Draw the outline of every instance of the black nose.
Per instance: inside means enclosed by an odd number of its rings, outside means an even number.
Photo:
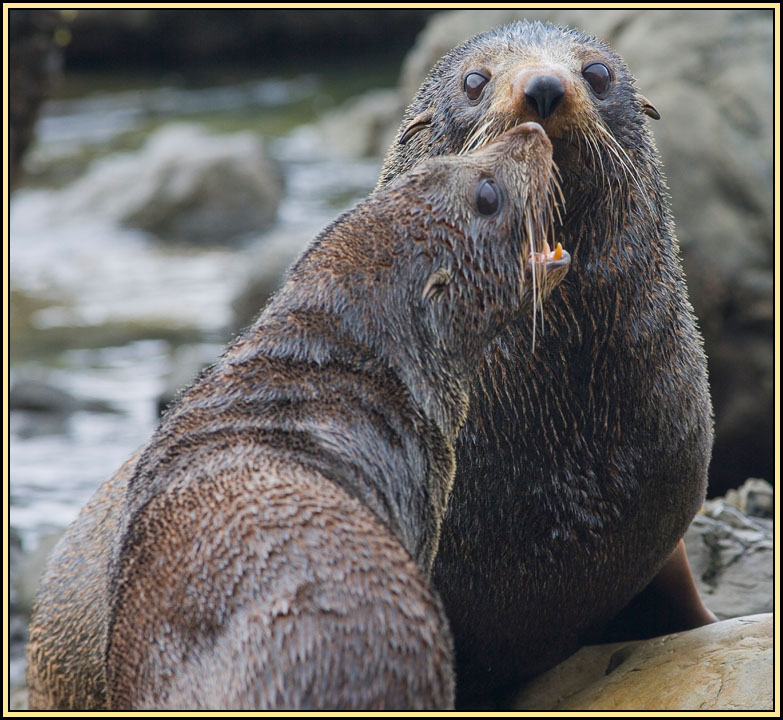
[[[524,93],[526,100],[542,120],[550,116],[561,102],[565,94],[565,90],[562,81],[554,75],[535,75],[528,83],[525,88]]]

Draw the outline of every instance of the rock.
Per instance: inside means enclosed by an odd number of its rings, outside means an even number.
[[[120,412],[109,403],[98,399],[76,397],[44,380],[28,378],[15,381],[11,387],[8,400],[10,410],[21,410],[40,413],[51,413],[59,415],[66,415],[79,411],[110,413]]]
[[[14,711],[24,711],[28,710],[28,695],[26,687],[22,687],[11,692],[9,700],[9,710]]]
[[[50,554],[62,534],[58,532],[45,536],[31,553],[25,553],[22,549],[21,539],[15,528],[9,528],[9,596],[7,633],[9,662],[8,671],[9,687],[14,695],[17,709],[26,709],[26,690],[20,694],[13,691],[23,687],[25,680],[25,649],[28,637],[28,627],[33,603],[39,582]]]
[[[773,213],[774,47],[773,40],[774,10],[602,10],[556,9],[552,10],[490,10],[449,12],[432,17],[405,60],[401,77],[401,90],[407,104],[433,63],[454,46],[477,33],[519,19],[547,21],[572,26],[605,40],[622,56],[638,80],[639,88],[661,113],[662,119],[651,124],[669,181],[678,236],[681,242],[692,302],[704,331],[716,417],[716,436],[710,476],[710,496],[720,495],[746,477],[774,478],[774,386]]]
[[[772,521],[745,516],[735,507],[720,500],[714,500],[706,504],[703,512],[697,515],[685,535],[686,549],[697,586],[706,605],[720,618],[726,618],[770,612],[774,609],[774,534]]]
[[[16,602],[13,609],[25,618],[25,624],[29,619],[40,580],[49,558],[65,529],[45,534],[32,551],[19,556],[15,564],[13,585],[16,593]]]
[[[64,203],[71,213],[88,208],[94,213],[151,233],[161,238],[183,242],[220,243],[234,240],[244,235],[260,233],[274,221],[282,193],[282,177],[279,169],[266,152],[263,142],[249,132],[230,134],[212,134],[195,125],[175,123],[163,127],[153,134],[139,152],[111,156],[95,162],[84,176],[65,190]]]
[[[9,527],[8,537],[9,559],[9,582],[8,597],[9,611],[12,613],[19,611],[19,607],[20,599],[18,587],[18,569],[22,561],[23,553],[21,536],[17,530],[13,527]]]
[[[322,138],[321,148],[326,157],[353,158],[382,157],[393,141],[406,104],[396,89],[381,89],[371,91],[349,100],[343,105],[328,112],[316,126]]]
[[[162,415],[168,406],[180,392],[192,383],[200,371],[217,360],[223,348],[221,345],[201,344],[197,345],[184,345],[176,348],[171,357],[170,369],[164,381],[165,386],[157,399],[157,406],[158,414]]]
[[[299,254],[306,246],[310,240],[309,236],[292,237],[287,233],[276,233],[272,232],[258,247],[256,251],[257,262],[252,263],[256,270],[232,302],[233,318],[233,326],[237,331],[251,324],[280,285],[285,272]]]
[[[764,479],[750,478],[737,490],[731,489],[726,493],[725,502],[736,507],[744,513],[751,516],[763,518],[772,519],[774,514],[774,492],[772,486]]]
[[[773,709],[774,674],[773,665],[774,658],[773,645],[774,626],[772,613],[731,619],[689,631],[638,642],[585,647],[556,667],[528,683],[518,695],[513,705],[515,711],[544,710],[566,711],[621,710],[632,711],[699,710],[769,711]]]

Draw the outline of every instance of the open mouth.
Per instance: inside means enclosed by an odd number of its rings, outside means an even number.
[[[550,249],[549,245],[545,239],[543,240],[544,248],[542,252],[537,252],[531,253],[529,260],[531,265],[535,265],[542,266],[549,272],[557,268],[566,267],[570,264],[571,258],[570,254],[564,250],[560,242],[557,243],[554,249]]]

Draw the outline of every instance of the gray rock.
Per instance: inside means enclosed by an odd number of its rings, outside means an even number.
[[[728,490],[724,499],[727,504],[732,505],[748,515],[761,518],[772,519],[774,515],[774,491],[771,485],[766,480],[755,478],[749,478],[740,488]]]
[[[45,536],[33,552],[25,553],[22,548],[21,538],[15,528],[9,528],[9,598],[7,635],[9,659],[8,675],[9,687],[12,691],[23,687],[25,680],[25,649],[28,637],[28,625],[37,588],[48,558],[61,535],[62,531]],[[26,702],[26,690],[21,694],[14,693],[17,709],[26,709],[26,705],[22,706],[18,703]]]
[[[43,413],[50,413],[65,415],[80,411],[115,413],[119,411],[109,403],[98,399],[84,398],[77,397],[43,379],[26,378],[14,382],[9,393],[9,409]]]
[[[158,415],[162,415],[168,406],[177,396],[180,392],[189,386],[203,369],[216,361],[223,349],[223,345],[199,344],[197,345],[185,345],[177,347],[171,356],[170,369],[164,380],[164,388],[157,398]]]
[[[284,273],[309,242],[311,237],[303,235],[296,236],[286,232],[272,232],[265,237],[263,242],[259,244],[255,252],[255,260],[252,264],[255,269],[252,275],[232,302],[233,318],[233,327],[238,330],[251,324],[261,311],[271,296],[280,286]]]
[[[772,520],[748,517],[735,507],[719,499],[706,504],[703,512],[696,516],[685,536],[686,549],[698,589],[706,605],[721,619],[761,613],[772,612],[774,605],[774,534]]]
[[[280,170],[267,154],[263,142],[251,133],[211,134],[197,126],[177,123],[165,126],[153,134],[139,152],[111,156],[94,163],[85,176],[65,190],[64,203],[71,213],[88,206],[96,213],[151,233],[163,239],[189,242],[218,243],[232,241],[244,235],[260,233],[274,221],[283,190]]]
[[[65,530],[59,530],[43,536],[36,547],[30,552],[19,554],[12,562],[13,585],[15,589],[15,602],[13,610],[25,618],[25,623],[29,619],[40,579],[45,569],[49,557]]]
[[[671,188],[673,208],[692,300],[705,336],[716,417],[716,437],[711,474],[711,495],[720,495],[747,476],[774,477],[773,243],[773,131],[774,127],[773,10],[491,10],[447,12],[431,18],[403,65],[400,88],[407,103],[433,64],[452,47],[479,32],[520,19],[548,21],[574,27],[607,41],[624,59],[638,80],[639,88],[661,113],[662,120],[651,123]]]
[[[381,157],[393,141],[400,119],[405,108],[405,103],[397,89],[378,89],[349,100],[341,106],[330,111],[318,122],[316,130],[322,137],[321,149],[326,157],[352,158]]]

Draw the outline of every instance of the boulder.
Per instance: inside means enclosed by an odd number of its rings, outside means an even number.
[[[563,663],[526,684],[512,705],[515,711],[547,710],[562,711],[655,711],[692,710],[771,711],[774,707],[774,625],[772,613],[735,618],[681,633],[676,633],[644,641],[584,647]]]
[[[283,190],[280,169],[267,153],[263,141],[251,133],[213,134],[196,125],[176,123],[164,126],[153,134],[139,152],[112,155],[95,162],[84,176],[65,190],[62,200],[70,213],[89,208],[95,213],[167,240],[196,243],[223,243],[263,231],[274,221]]]

